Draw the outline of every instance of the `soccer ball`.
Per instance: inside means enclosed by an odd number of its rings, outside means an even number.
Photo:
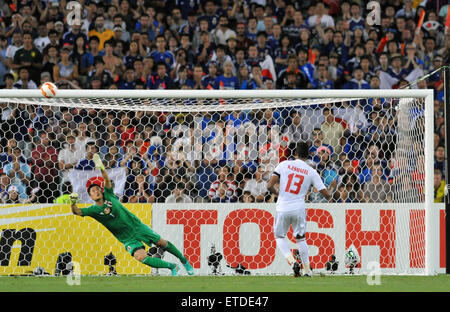
[[[48,98],[53,97],[56,95],[57,89],[56,85],[50,82],[45,82],[40,88],[42,93],[44,97]]]

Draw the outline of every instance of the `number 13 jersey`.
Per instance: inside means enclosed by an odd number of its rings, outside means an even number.
[[[317,171],[302,160],[298,159],[294,160],[287,160],[278,164],[273,173],[279,176],[279,193],[276,205],[277,211],[290,211],[305,208],[305,198],[312,184],[318,192],[319,191],[326,188],[322,180]]]

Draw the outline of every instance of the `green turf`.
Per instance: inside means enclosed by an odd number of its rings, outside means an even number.
[[[322,292],[330,291],[335,292],[450,292],[450,275],[439,275],[430,277],[424,276],[381,276],[381,285],[375,286],[368,286],[366,276],[328,276],[316,276],[311,279],[307,278],[296,278],[288,276],[224,276],[220,277],[208,276],[195,276],[191,277],[185,276],[174,277],[164,276],[120,276],[116,277],[82,276],[79,285],[68,286],[66,277],[0,277],[0,292],[43,292],[76,292],[80,291],[85,292],[196,292]]]

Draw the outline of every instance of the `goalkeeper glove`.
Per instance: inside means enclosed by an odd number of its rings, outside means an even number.
[[[93,160],[95,164],[95,167],[101,170],[104,170],[105,168],[101,160],[99,155],[97,153],[93,155]]]
[[[79,195],[76,193],[72,193],[72,195],[71,193],[69,197],[70,201],[70,202],[72,205],[78,203],[79,201]]]

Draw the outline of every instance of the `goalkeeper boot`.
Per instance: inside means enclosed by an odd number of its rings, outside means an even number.
[[[179,268],[178,264],[175,264],[175,266],[172,270],[171,268],[171,275],[174,276],[178,276],[178,271],[180,270],[180,266]]]
[[[189,276],[190,275],[194,275],[194,271],[192,267],[188,261],[185,261],[187,262],[183,264],[183,265],[186,270]]]
[[[294,273],[294,277],[299,277],[300,275],[300,264],[297,262],[296,261],[293,265],[292,270],[293,268]]]

